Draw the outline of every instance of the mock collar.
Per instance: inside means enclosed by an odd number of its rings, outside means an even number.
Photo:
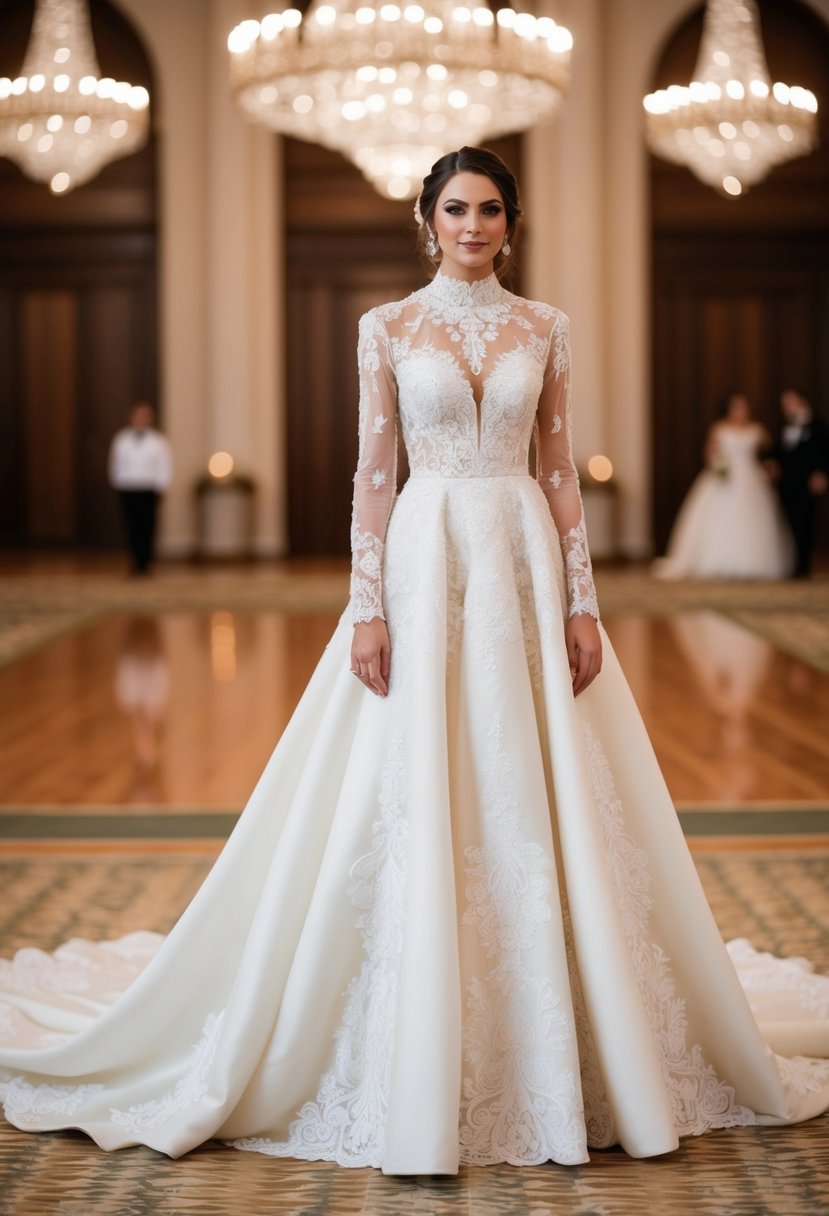
[[[430,296],[440,300],[451,306],[462,308],[474,308],[499,303],[507,293],[501,285],[494,272],[482,279],[471,282],[444,274],[439,269],[434,278],[423,290]]]

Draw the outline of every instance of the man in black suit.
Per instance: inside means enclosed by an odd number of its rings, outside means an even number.
[[[815,415],[806,396],[795,389],[786,389],[781,396],[783,423],[777,442],[767,454],[766,466],[777,484],[782,506],[792,530],[796,551],[795,577],[807,577],[810,572],[814,546],[817,499],[824,494],[829,486],[829,428],[823,420]]]

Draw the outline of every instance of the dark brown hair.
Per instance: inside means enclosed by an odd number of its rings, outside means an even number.
[[[424,249],[429,227],[432,222],[438,198],[448,180],[458,173],[465,172],[475,173],[489,178],[498,189],[503,200],[507,224],[506,235],[510,243],[514,242],[522,211],[520,205],[516,179],[506,164],[497,154],[486,148],[464,146],[459,150],[447,153],[435,162],[426,178],[418,201],[422,220],[418,235],[418,246],[422,253],[429,258]],[[500,270],[507,261],[499,252],[495,260],[496,270]],[[433,265],[435,259],[428,259]]]

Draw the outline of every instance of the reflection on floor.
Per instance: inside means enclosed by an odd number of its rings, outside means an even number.
[[[345,586],[342,564],[274,571],[167,571],[139,587],[94,563],[21,567],[0,589],[0,891],[0,954],[29,944],[52,947],[74,935],[105,939],[139,927],[166,931],[196,890],[250,792],[337,620]],[[744,936],[777,953],[805,954],[829,972],[829,769],[824,724],[829,718],[827,580],[805,587],[651,586],[647,579],[622,575],[601,580],[606,626],[634,691],[679,810],[716,918],[725,937]],[[78,1133],[29,1136],[0,1123],[0,1213],[96,1216],[272,1214],[276,1216],[399,1216],[402,1212],[488,1216],[672,1216],[681,1211],[722,1216],[816,1216],[829,1210],[825,1118],[788,1130],[739,1129],[684,1141],[677,1154],[641,1163],[617,1151],[594,1153],[589,1167],[463,1169],[458,1179],[408,1179],[241,1154],[212,1142],[175,1163],[141,1147],[107,1156]]]
[[[221,610],[107,615],[60,635],[0,670],[0,806],[125,806],[242,808],[335,625],[334,614]],[[612,615],[604,621],[632,686],[676,802],[717,806],[760,801],[787,806],[829,802],[829,762],[822,723],[829,721],[829,676],[773,648],[767,641],[713,612],[689,612],[672,616]]]

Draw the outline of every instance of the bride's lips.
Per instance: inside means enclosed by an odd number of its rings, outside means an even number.
[[[486,242],[459,242],[463,247],[473,251],[483,248],[486,244]]]

